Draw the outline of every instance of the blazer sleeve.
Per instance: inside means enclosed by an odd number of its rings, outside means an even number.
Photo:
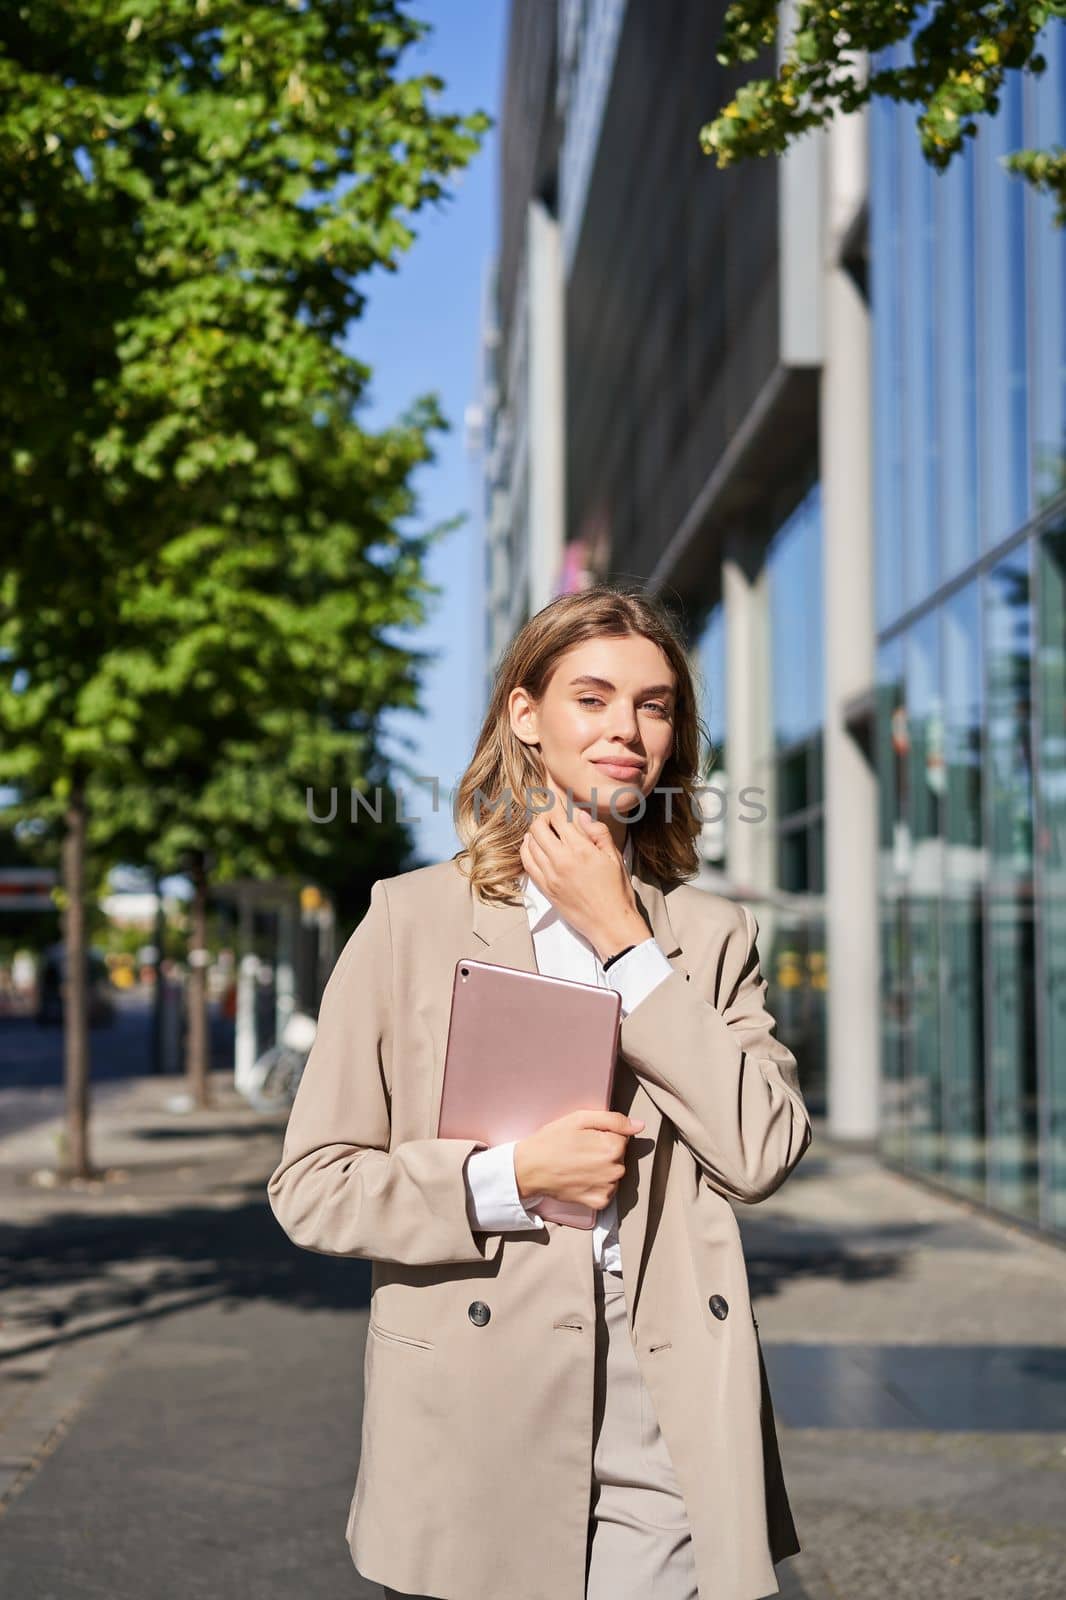
[[[341,952],[322,994],[317,1031],[289,1114],[280,1161],[266,1184],[271,1210],[288,1237],[299,1246],[323,1254],[387,1260],[411,1266],[488,1260],[500,1239],[474,1227],[469,1212],[464,1167],[470,1152],[487,1147],[474,1139],[420,1138],[391,1146],[391,1084],[393,1080],[392,959],[388,901],[383,881],[373,884],[368,910]]]
[[[799,1087],[797,1061],[789,1048],[774,1036],[775,1020],[765,1007],[766,982],[759,967],[757,918],[746,906],[738,905],[736,924],[727,937],[720,963],[718,1006],[698,994],[696,980],[677,968],[621,1021],[620,1050],[664,1116],[671,1120],[713,1187],[730,1199],[753,1204],[773,1194],[798,1162],[812,1140],[810,1118]]]

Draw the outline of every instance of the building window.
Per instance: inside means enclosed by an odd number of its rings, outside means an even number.
[[[726,626],[724,605],[720,602],[712,608],[696,640],[694,666],[698,682],[699,713],[708,731],[710,749],[702,752],[702,782],[706,787],[702,799],[705,821],[700,841],[700,852],[709,864],[721,870],[726,869],[726,807],[733,802],[730,792],[728,769],[726,700]]]
[[[1051,22],[1038,43],[1049,65],[1040,76],[1008,74],[997,110],[942,175],[924,173],[911,107],[885,103],[871,114],[871,225],[874,374],[874,471],[878,644],[876,741],[880,804],[882,1148],[886,1156],[1005,1212],[1054,1228],[1066,1228],[1066,579],[1066,233],[1053,225],[1053,203],[1004,169],[1000,158],[1011,149],[1066,143],[1066,30]],[[908,44],[886,53],[884,64],[901,65],[911,54]]]
[[[988,1037],[989,1115],[992,1137],[989,1198],[994,1206],[1035,1219],[1039,1216],[1036,1040],[1034,1020],[1035,950],[1033,911],[1033,787],[1030,686],[1033,668],[1030,593],[1030,546],[1028,541],[990,570],[985,588],[988,747],[986,761],[988,849],[988,979],[986,993]]]
[[[1038,1098],[1045,1108],[1046,1141],[1043,1159],[1044,1197],[1043,1216],[1049,1226],[1066,1231],[1066,518],[1063,514],[1038,539],[1035,661],[1036,738],[1037,744],[1033,881],[1037,935],[1036,960],[1038,1059],[1044,1069],[1038,1079]]]
[[[776,884],[779,900],[767,922],[773,931],[761,953],[768,984],[768,998],[782,1037],[788,1039],[800,1063],[805,1097],[814,1114],[824,1114],[826,1103],[826,1008],[828,981],[825,956],[824,867],[823,726],[824,709],[823,540],[820,484],[816,481],[772,538],[766,554],[774,789],[771,814],[776,834]]]
[[[824,893],[823,840],[822,726],[824,697],[822,559],[823,546],[820,485],[816,482],[775,534],[767,551],[769,594],[771,672],[776,792],[774,808],[778,833],[778,886],[789,893]]]

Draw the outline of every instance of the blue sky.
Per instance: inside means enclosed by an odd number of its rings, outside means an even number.
[[[475,462],[468,453],[463,422],[467,407],[478,398],[479,341],[483,278],[495,248],[497,223],[497,128],[492,128],[470,165],[451,180],[452,198],[441,207],[426,209],[412,220],[418,236],[395,274],[376,272],[362,286],[368,294],[367,312],[351,331],[349,349],[373,368],[370,402],[362,418],[366,426],[380,427],[396,419],[417,394],[435,392],[452,431],[436,437],[437,461],[420,469],[413,481],[421,499],[416,526],[428,527],[466,511],[465,525],[447,535],[433,550],[427,576],[444,590],[433,602],[428,626],[414,633],[389,635],[421,649],[440,651],[439,660],[423,669],[424,718],[397,712],[388,719],[389,748],[402,754],[416,774],[438,774],[442,790],[435,815],[429,785],[412,786],[400,779],[405,814],[425,818],[412,828],[422,860],[441,860],[458,848],[446,794],[467,764],[482,715],[483,625],[481,515]],[[398,68],[405,75],[435,72],[446,84],[436,103],[439,109],[463,112],[481,109],[498,119],[508,0],[423,0],[406,8],[432,25],[433,32],[403,55]],[[398,744],[401,738],[415,741],[410,751]]]

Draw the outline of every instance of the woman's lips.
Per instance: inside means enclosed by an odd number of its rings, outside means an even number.
[[[592,763],[611,776],[621,781],[638,779],[644,769],[640,765],[600,761]]]

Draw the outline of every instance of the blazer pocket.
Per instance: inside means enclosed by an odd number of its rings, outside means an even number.
[[[369,1332],[384,1341],[414,1348],[432,1351],[436,1348],[433,1343],[405,1334],[384,1328],[371,1319],[368,1324]]]

